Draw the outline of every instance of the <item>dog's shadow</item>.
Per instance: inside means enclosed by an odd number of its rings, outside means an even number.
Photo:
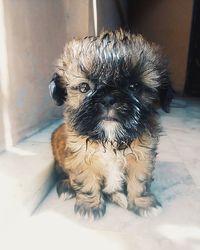
[[[169,202],[173,201],[178,196],[183,194],[188,191],[188,188],[194,185],[194,183],[192,177],[189,173],[187,169],[185,168],[183,163],[179,162],[157,161],[155,170],[154,171],[154,181],[152,182],[151,189],[152,191],[160,202],[164,205]]]

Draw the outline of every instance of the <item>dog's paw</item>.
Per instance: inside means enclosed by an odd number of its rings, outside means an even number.
[[[127,208],[128,204],[126,195],[120,192],[115,192],[117,193],[113,193],[109,195],[109,200],[114,203],[118,205],[123,208]]]
[[[136,207],[132,208],[132,209],[134,212],[136,214],[143,217],[156,216],[160,214],[162,210],[162,208],[160,204],[157,204],[157,205],[146,207],[148,208],[144,208]]]
[[[80,216],[85,218],[94,220],[99,219],[104,216],[104,215],[106,211],[106,205],[104,200],[102,198],[98,205],[94,205],[94,206],[89,202],[82,202],[77,200],[75,204],[74,209],[75,213],[80,215]]]
[[[68,179],[64,179],[66,180],[62,180],[57,183],[57,193],[60,199],[61,198],[63,200],[68,200],[74,197],[75,197],[75,192],[72,188],[70,184]]]
[[[128,205],[128,209],[133,211],[136,214],[140,216],[147,217],[151,216],[155,216],[161,213],[162,207],[160,203],[156,200],[154,196],[145,196],[143,197],[137,197],[134,202],[134,204],[130,204]]]

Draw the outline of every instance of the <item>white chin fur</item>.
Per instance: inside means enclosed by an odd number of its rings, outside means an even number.
[[[116,134],[118,127],[118,122],[114,121],[102,121],[101,126],[105,133],[105,137],[110,141],[114,141],[116,138]]]

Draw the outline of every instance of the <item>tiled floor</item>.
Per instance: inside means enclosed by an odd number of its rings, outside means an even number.
[[[174,101],[172,109],[170,114],[161,113],[161,119],[164,129],[163,135],[160,140],[159,151],[155,173],[155,180],[152,186],[153,191],[161,202],[163,206],[162,212],[156,217],[142,218],[128,211],[108,203],[106,216],[98,221],[92,222],[77,218],[74,214],[73,210],[74,200],[64,201],[58,199],[54,188],[50,193],[37,212],[29,221],[24,222],[24,231],[14,235],[15,239],[22,248],[29,241],[30,249],[37,249],[42,246],[45,249],[89,249],[140,250],[200,250],[200,100],[179,99]],[[18,235],[23,237],[24,241],[19,241]]]
[[[15,217],[30,215],[53,186],[55,181],[53,173],[54,166],[53,165],[53,156],[51,150],[50,138],[52,131],[63,121],[59,120],[54,120],[53,124],[26,139],[4,152],[0,153],[0,195],[1,199],[0,212],[0,230],[10,222],[12,222]]]

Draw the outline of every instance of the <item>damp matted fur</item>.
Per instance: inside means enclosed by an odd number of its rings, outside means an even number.
[[[154,104],[158,97],[158,91],[169,84],[169,79],[166,62],[161,54],[159,47],[149,43],[140,35],[134,35],[121,30],[113,32],[104,32],[97,36],[92,36],[81,39],[74,39],[66,45],[63,53],[58,62],[54,76],[50,86],[51,94],[58,105],[64,104],[64,124],[55,130],[52,136],[52,146],[57,168],[59,172],[59,181],[57,185],[58,195],[67,198],[76,197],[75,212],[84,216],[90,216],[97,218],[103,216],[106,210],[106,203],[107,199],[140,215],[145,215],[160,208],[160,204],[150,190],[160,129],[158,118]]]

